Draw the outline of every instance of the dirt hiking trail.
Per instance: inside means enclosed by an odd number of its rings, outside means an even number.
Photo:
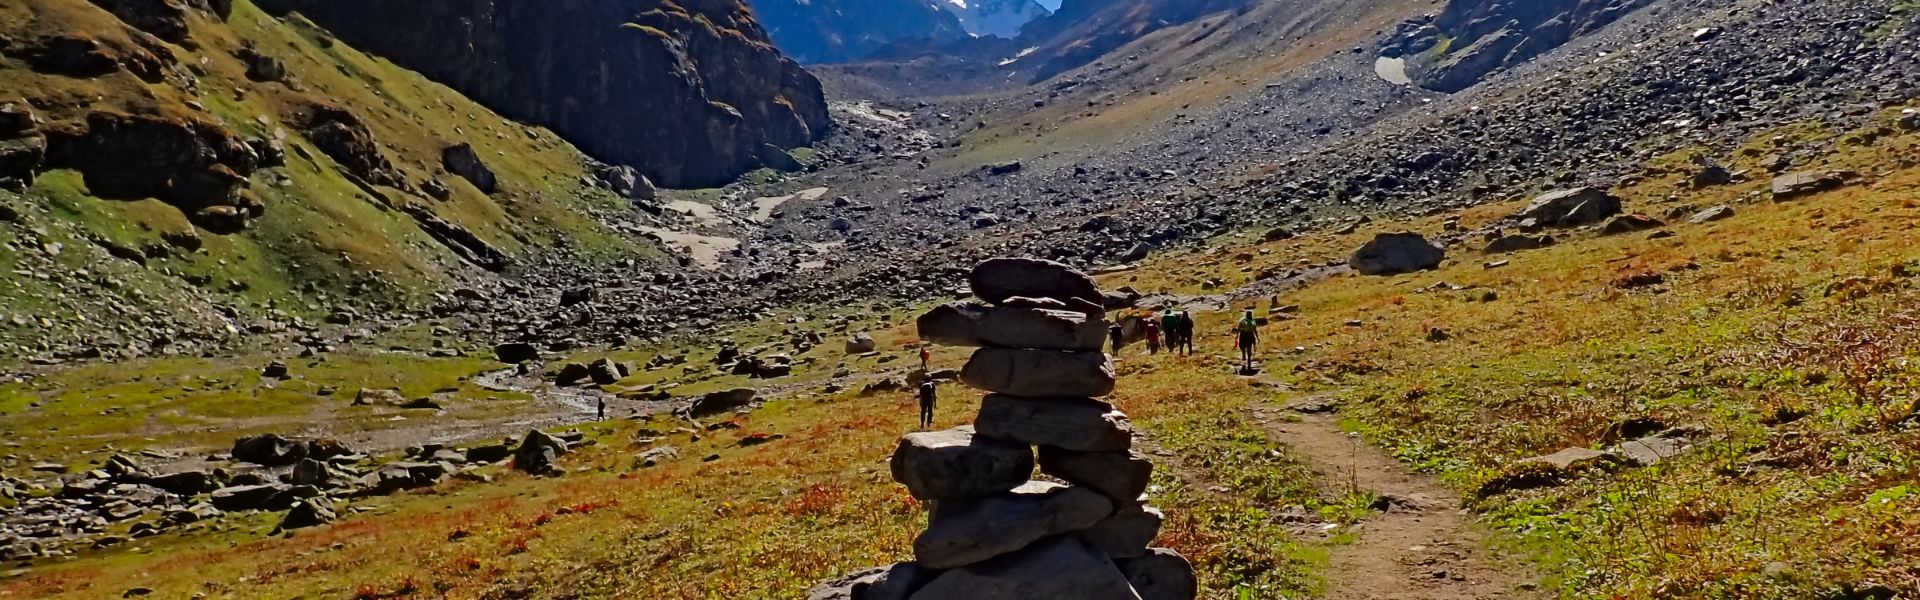
[[[1255,419],[1294,454],[1309,462],[1323,491],[1335,495],[1351,491],[1369,492],[1378,498],[1373,507],[1382,511],[1350,529],[1356,540],[1350,544],[1330,545],[1325,598],[1331,600],[1475,600],[1527,599],[1544,597],[1525,570],[1493,554],[1471,514],[1459,508],[1459,497],[1429,477],[1416,473],[1384,452],[1339,429],[1330,400],[1323,397],[1293,398],[1282,396],[1278,407],[1255,407]]]

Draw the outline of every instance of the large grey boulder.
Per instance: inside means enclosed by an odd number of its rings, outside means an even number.
[[[276,434],[269,433],[256,436],[239,438],[235,442],[230,454],[235,460],[273,467],[292,465],[306,457],[308,449],[306,444],[300,441],[290,440]]]
[[[328,484],[332,476],[329,466],[323,462],[309,458],[301,460],[291,471],[290,482],[295,485],[324,486]]]
[[[1027,482],[1034,468],[1033,452],[1026,446],[977,436],[971,427],[964,427],[951,430],[908,434],[901,441],[889,463],[894,480],[905,485],[913,496],[920,499],[958,499],[977,498],[1009,491]]]
[[[1574,227],[1598,223],[1621,212],[1622,208],[1620,199],[1601,189],[1584,187],[1550,192],[1536,197],[1525,209],[1514,217],[1521,220],[1531,220],[1543,226],[1556,227]]]
[[[1104,353],[1040,350],[985,348],[977,351],[962,369],[960,380],[969,386],[986,391],[1028,397],[1096,397],[1111,394],[1116,383],[1113,363]]]
[[[466,179],[480,191],[486,194],[494,194],[498,188],[498,182],[495,173],[485,165],[477,152],[470,144],[463,143],[442,149],[443,166],[447,171]]]
[[[1118,559],[1147,556],[1151,543],[1157,538],[1165,516],[1159,509],[1135,504],[1123,508],[1115,514],[1087,529],[1074,534],[1111,557]]]
[[[566,454],[569,449],[567,443],[544,432],[537,430],[530,430],[514,453],[514,469],[535,475],[555,475],[565,473],[556,464],[557,458]]]
[[[710,393],[697,398],[684,409],[685,415],[695,419],[704,418],[740,409],[750,405],[757,397],[757,391],[749,387]]]
[[[1197,595],[1198,587],[1196,574],[1190,562],[1173,550],[1162,548],[1153,548],[1146,556],[1119,561],[1120,568],[1141,600],[1193,600]]]
[[[1089,452],[1072,451],[1050,446],[1041,446],[1038,460],[1041,472],[1077,485],[1087,486],[1099,491],[1120,504],[1136,502],[1149,486],[1153,467],[1152,462],[1143,455],[1127,451]]]
[[[919,339],[948,346],[1046,349],[1097,351],[1103,349],[1107,327],[1104,319],[1078,312],[981,305],[961,302],[940,306],[919,317],[917,324]]]
[[[913,592],[927,582],[934,574],[913,563],[900,563],[894,565],[863,570],[838,579],[819,584],[809,591],[806,600],[907,600]]]
[[[1063,398],[1034,399],[993,393],[984,399],[974,425],[981,436],[1083,452],[1124,451],[1131,447],[1132,429],[1127,417],[1106,403],[1085,399]]]
[[[917,600],[1139,600],[1124,574],[1111,559],[1082,541],[1069,536],[1044,541],[1020,552],[968,567],[949,571],[936,578],[910,598]]]
[[[1064,264],[1046,260],[1019,258],[996,258],[979,263],[969,273],[968,282],[974,294],[989,303],[1000,304],[1013,297],[1048,298],[1074,304],[1073,300],[1082,300],[1095,307],[1101,306],[1102,295],[1092,278]]]
[[[1436,268],[1445,260],[1445,250],[1414,232],[1381,234],[1362,246],[1349,260],[1349,266],[1360,273],[1370,275],[1388,275],[1414,272]]]
[[[1007,493],[956,506],[937,506],[929,527],[914,542],[916,561],[924,568],[947,569],[974,564],[1017,551],[1042,538],[1091,527],[1114,512],[1114,504],[1099,493],[1086,488],[1034,482]]]

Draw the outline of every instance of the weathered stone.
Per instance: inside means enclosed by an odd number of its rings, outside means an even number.
[[[912,600],[1140,600],[1125,575],[1111,559],[1076,538],[1066,536],[1044,541],[1017,553],[947,572],[936,578],[912,596]]]
[[[921,340],[949,346],[1046,349],[1098,351],[1103,348],[1107,326],[1104,319],[1077,312],[989,306],[967,303],[953,303],[937,307],[917,319],[918,334]]]
[[[375,405],[388,406],[399,406],[407,403],[405,396],[397,389],[363,388],[356,392],[352,404],[356,406],[371,406]]]
[[[146,479],[143,483],[179,495],[193,495],[208,492],[219,486],[212,475],[205,471],[183,471],[162,475],[154,476]]]
[[[996,258],[979,263],[969,272],[968,283],[976,296],[992,304],[1000,304],[1013,297],[1048,298],[1062,301],[1081,300],[1096,307],[1100,306],[1102,295],[1093,279],[1067,265],[1052,261],[1018,258]]]
[[[1610,450],[1613,454],[1633,465],[1643,467],[1655,465],[1662,461],[1679,455],[1688,449],[1688,439],[1683,435],[1668,433],[1663,433],[1623,442]]]
[[[1173,550],[1162,548],[1153,548],[1146,556],[1120,561],[1119,567],[1141,600],[1192,600],[1197,597],[1198,586],[1195,570],[1189,561]]]
[[[1786,201],[1841,187],[1846,182],[1840,174],[1831,172],[1810,171],[1793,173],[1779,176],[1772,181],[1771,188],[1772,198],[1777,201]]]
[[[485,165],[471,144],[463,143],[445,148],[442,152],[443,165],[447,171],[467,180],[482,193],[493,194],[498,188],[497,178],[493,171]]]
[[[330,469],[326,463],[309,458],[300,461],[291,472],[290,482],[295,485],[301,485],[324,486],[330,481],[332,474]]]
[[[1136,502],[1149,486],[1153,467],[1152,462],[1138,453],[1122,451],[1090,452],[1073,451],[1044,445],[1039,448],[1038,464],[1042,472],[1077,485],[1090,487],[1113,499],[1118,505]]]
[[[1522,463],[1536,463],[1548,465],[1561,470],[1570,470],[1603,461],[1610,457],[1607,453],[1586,448],[1571,447],[1551,454],[1525,459]]]
[[[1614,218],[1601,228],[1601,234],[1612,235],[1630,233],[1663,227],[1665,223],[1650,216],[1637,214],[1619,216]]]
[[[1484,252],[1488,254],[1497,254],[1537,249],[1552,246],[1556,240],[1550,236],[1508,235],[1496,239],[1489,243]]]
[[[845,345],[845,352],[848,354],[862,354],[870,352],[874,352],[877,348],[877,343],[869,333],[863,332],[859,332],[849,337]]]
[[[944,431],[916,433],[905,435],[892,456],[890,466],[894,480],[906,486],[912,495],[921,499],[957,499],[976,498],[1009,491],[1027,482],[1033,471],[1034,460],[1032,451],[1027,446],[976,436],[970,426]]]
[[[514,469],[536,475],[552,475],[564,473],[555,464],[558,457],[567,454],[568,448],[566,443],[540,430],[530,430],[514,453]]]
[[[303,443],[287,439],[270,433],[261,435],[237,439],[231,453],[235,460],[268,466],[284,466],[291,465],[306,457],[308,447]]]
[[[1595,224],[1621,212],[1621,201],[1604,190],[1593,188],[1577,188],[1551,192],[1538,196],[1522,211],[1514,217],[1519,220],[1533,220],[1543,226],[1558,227],[1570,227]]]
[[[284,504],[276,505],[275,501],[289,488],[285,486],[267,484],[229,487],[216,490],[210,495],[210,502],[219,510],[229,512],[252,510],[267,510],[283,508]]]
[[[1088,528],[1113,513],[1114,504],[1096,491],[1086,488],[1033,482],[1009,493],[955,506],[941,505],[936,511],[927,530],[916,539],[914,546],[917,562],[925,568],[946,569],[974,564],[1016,551],[1042,538]]]
[[[312,498],[299,501],[289,511],[278,526],[279,530],[288,531],[331,523],[337,518],[331,502],[323,498]]]
[[[740,409],[750,405],[757,397],[757,391],[749,388],[742,388],[731,390],[709,393],[694,400],[684,411],[686,415],[692,418],[704,418]]]
[[[1111,394],[1116,383],[1112,361],[1103,353],[1039,350],[986,348],[975,352],[961,372],[961,381],[975,389],[1026,397],[1097,397]]]
[[[1041,399],[992,394],[984,399],[974,425],[981,436],[1082,452],[1124,451],[1131,447],[1132,429],[1127,417],[1106,403],[1080,398],[1051,398]]]
[[[1725,205],[1718,205],[1701,211],[1693,215],[1689,218],[1689,222],[1696,225],[1730,218],[1735,215],[1735,210],[1729,206]]]
[[[899,563],[891,566],[871,568],[820,584],[809,591],[806,600],[906,600],[917,589],[926,583],[934,574],[913,563]]]
[[[509,364],[518,364],[538,360],[540,354],[538,348],[532,344],[523,342],[509,342],[498,344],[495,348],[495,356],[498,361]]]
[[[1156,508],[1134,504],[1125,504],[1119,511],[1091,527],[1074,534],[1114,559],[1144,557],[1148,552],[1148,548],[1157,537],[1164,521],[1164,514]]]
[[[1445,258],[1445,250],[1415,233],[1380,234],[1356,251],[1349,260],[1349,266],[1360,273],[1370,275],[1387,275],[1413,272],[1437,268]]]

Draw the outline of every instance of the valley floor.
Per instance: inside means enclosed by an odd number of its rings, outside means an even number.
[[[1591,229],[1562,231],[1548,248],[1485,257],[1462,243],[1439,270],[1384,278],[1339,274],[1281,293],[1257,293],[1268,275],[1337,261],[1378,231],[1478,230],[1520,209],[1514,201],[1413,221],[1376,220],[1345,233],[1315,232],[1278,242],[1242,233],[1101,278],[1107,288],[1129,286],[1214,312],[1201,313],[1200,352],[1189,358],[1125,349],[1115,403],[1132,417],[1161,468],[1151,493],[1169,516],[1161,541],[1197,562],[1206,598],[1890,598],[1920,595],[1920,378],[1911,361],[1920,353],[1920,249],[1911,244],[1920,218],[1920,181],[1914,133],[1862,145],[1842,142],[1847,133],[1803,128],[1758,137],[1728,167],[1760,174],[1759,157],[1782,137],[1834,147],[1825,168],[1861,173],[1850,186],[1780,203],[1769,199],[1766,178],[1694,189],[1684,155],[1650,163],[1647,176],[1616,189],[1629,209],[1669,221],[1657,229],[1609,236]],[[814,583],[856,568],[907,559],[925,510],[889,479],[884,460],[915,417],[905,392],[860,393],[858,384],[898,370],[915,341],[905,312],[880,319],[880,356],[848,357],[832,346],[799,357],[808,366],[759,410],[697,425],[659,415],[580,424],[589,444],[561,459],[570,475],[538,479],[495,468],[484,481],[462,480],[351,505],[341,523],[265,538],[278,515],[241,515],[22,570],[0,585],[0,598],[182,597],[519,597],[796,598]],[[1266,318],[1261,376],[1236,375],[1228,321],[1245,308]],[[950,387],[939,423],[967,422],[975,403]],[[772,318],[736,336],[746,345],[783,336]],[[847,391],[822,391],[837,361],[853,371]],[[1530,459],[1568,449],[1603,450],[1564,464]],[[1731,207],[1731,218],[1693,223],[1687,217],[1716,204]],[[1652,458],[1629,452],[1628,442],[1666,439]],[[9,411],[6,423],[29,445],[39,436]],[[627,386],[668,382],[668,372],[638,375]],[[943,348],[935,364],[957,366],[966,354]],[[739,380],[709,378],[688,390],[724,387]]]

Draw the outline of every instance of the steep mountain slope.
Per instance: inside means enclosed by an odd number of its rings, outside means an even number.
[[[550,128],[602,161],[633,166],[659,183],[677,188],[718,185],[756,167],[786,163],[782,150],[810,144],[830,128],[818,81],[773,47],[747,7],[733,0],[591,2],[583,0],[469,0],[397,3],[371,0],[267,0],[261,4],[278,12],[299,11],[344,40],[454,88],[512,118]]]
[[[936,6],[933,0],[750,0],[754,11],[775,43],[784,52],[805,63],[829,63],[859,60],[888,45],[906,42],[940,44],[965,38],[969,31],[955,15]]]
[[[966,31],[975,36],[989,36],[1012,39],[1018,36],[1026,24],[1048,16],[1052,13],[1034,0],[939,0],[939,5],[956,16]]]
[[[0,296],[0,356],[46,360],[209,350],[258,338],[299,338],[324,320],[384,327],[445,298],[438,289],[498,290],[502,282],[490,270],[564,282],[579,270],[621,260],[662,261],[659,246],[636,227],[670,227],[640,176],[590,159],[561,135],[519,123],[419,74],[365,53],[294,12],[276,18],[251,2],[196,4],[52,0],[0,6],[0,235],[8,247]],[[672,183],[706,183],[763,163],[771,144],[803,144],[828,129],[815,82],[769,47],[740,33],[754,30],[743,9],[690,16],[667,9],[636,16],[650,25],[546,21],[550,26],[610,30],[626,39],[628,80],[575,74],[572,101],[541,95],[510,69],[537,59],[577,66],[562,50],[475,67],[500,79],[485,88],[576,129],[613,161],[630,155]],[[606,126],[618,114],[647,121],[646,131]],[[590,99],[615,107],[595,118]],[[419,44],[420,52],[452,51],[439,44]],[[505,52],[505,46],[476,46],[473,52]],[[635,211],[630,202],[648,202],[654,213]]]
[[[1577,37],[1594,32],[1638,8],[1651,4],[1653,0],[1532,0],[1518,1],[1454,0],[1435,18],[1424,17],[1406,24],[1387,49],[1387,56],[1410,59],[1410,70],[1421,86],[1444,92],[1459,92],[1493,71],[1520,65]]]

